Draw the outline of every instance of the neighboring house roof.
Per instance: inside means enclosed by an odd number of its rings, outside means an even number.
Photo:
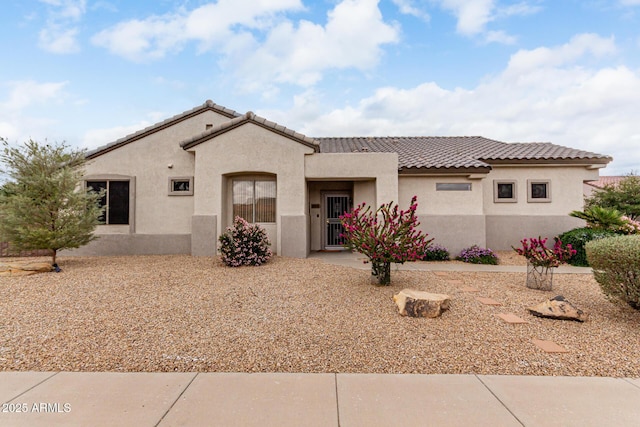
[[[319,148],[318,142],[314,139],[294,131],[276,123],[272,122],[249,111],[245,114],[207,130],[200,134],[181,142],[180,146],[186,150],[226,132],[249,122],[270,130],[295,141],[312,148],[317,152]]]
[[[204,104],[191,109],[143,129],[132,134],[128,135],[113,142],[97,148],[88,152],[85,156],[90,159],[106,153],[120,147],[145,137],[151,134],[176,124],[177,123],[207,111],[213,111],[231,119],[241,116],[238,112],[216,104],[212,100],[207,100]]]
[[[608,185],[616,186],[622,179],[626,178],[626,176],[600,176],[598,180],[585,182],[586,184],[596,188],[601,189]]]
[[[397,152],[399,157],[399,170],[411,173],[426,169],[453,172],[464,170],[490,170],[492,164],[507,163],[550,163],[605,164],[613,160],[609,156],[573,149],[549,143],[507,143],[477,136],[467,137],[349,137],[317,138],[320,144],[320,152],[333,153],[366,152]]]

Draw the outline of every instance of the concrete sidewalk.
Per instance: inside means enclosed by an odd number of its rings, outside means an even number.
[[[640,380],[593,377],[545,377],[458,375],[423,375],[243,373],[158,373],[2,372],[0,376],[0,426],[276,426],[442,426],[638,426],[640,421]]]
[[[509,265],[484,265],[456,262],[430,262],[419,261],[415,262],[409,262],[402,264],[392,264],[392,271],[399,270],[403,271],[407,270],[412,271],[454,271],[477,272],[522,272],[526,273],[527,269],[526,265],[519,266]],[[345,266],[365,270],[370,270],[371,266],[363,262],[368,258],[361,254],[348,251],[337,251],[321,252],[311,252],[308,258],[318,259],[330,264]],[[554,274],[588,274],[592,273],[591,267],[576,267],[569,265],[563,265],[555,269]]]

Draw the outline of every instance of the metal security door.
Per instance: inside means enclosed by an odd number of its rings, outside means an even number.
[[[339,216],[347,212],[351,209],[350,202],[350,195],[346,193],[332,193],[324,195],[325,230],[324,248],[329,250],[334,249],[342,249],[343,239],[339,236],[343,231],[343,227],[340,222]]]

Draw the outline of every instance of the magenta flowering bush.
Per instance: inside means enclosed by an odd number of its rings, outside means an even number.
[[[512,247],[518,254],[524,256],[530,264],[536,267],[541,267],[550,268],[557,267],[567,261],[578,252],[572,248],[571,244],[563,245],[562,241],[556,237],[553,248],[546,247],[547,238],[540,238],[521,239],[522,248],[518,248]]]
[[[340,235],[344,240],[345,247],[359,252],[366,256],[372,265],[372,274],[381,286],[390,284],[390,263],[401,263],[418,260],[422,258],[426,249],[433,239],[427,239],[428,235],[418,230],[419,223],[416,216],[417,202],[417,197],[413,196],[408,210],[399,210],[398,205],[391,202],[380,206],[376,211],[372,211],[370,207],[363,203],[340,217],[344,232]]]
[[[258,266],[266,262],[271,258],[272,254],[270,247],[270,242],[265,230],[257,224],[251,224],[237,215],[232,226],[227,228],[225,233],[219,237],[222,260],[227,266],[235,267],[247,265]]]

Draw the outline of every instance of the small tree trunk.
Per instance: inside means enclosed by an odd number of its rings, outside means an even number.
[[[52,252],[52,264],[55,264],[56,262],[57,250],[53,249]]]
[[[372,283],[377,283],[378,285],[385,286],[390,285],[391,281],[390,272],[390,262],[372,262]]]
[[[540,290],[552,290],[553,268],[549,267],[535,266],[528,262],[527,269],[527,278],[526,285],[528,288]]]

